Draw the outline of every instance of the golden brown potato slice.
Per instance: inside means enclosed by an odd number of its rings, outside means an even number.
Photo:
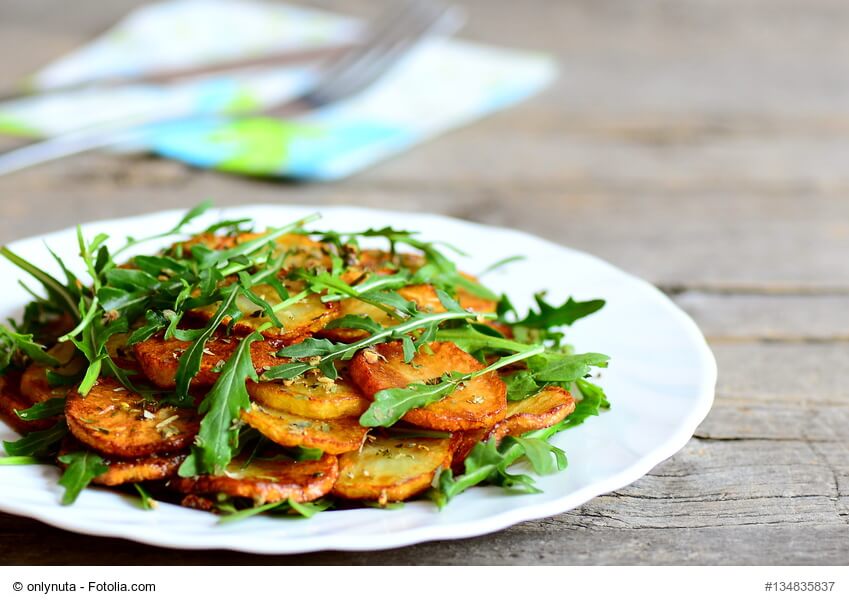
[[[335,301],[323,303],[319,294],[311,294],[276,312],[276,316],[283,326],[267,328],[261,333],[269,340],[277,343],[288,344],[299,342],[321,329],[328,323],[339,315],[339,303]],[[265,316],[262,308],[242,295],[236,298],[236,305],[243,315],[233,326],[233,332],[237,335],[243,336],[254,332],[262,325],[269,321]],[[280,296],[271,285],[261,284],[250,289],[257,295],[265,300],[273,307],[282,303]],[[194,309],[189,313],[192,317],[208,320],[217,312],[219,303]],[[298,289],[290,288],[290,294],[294,296],[298,293]]]
[[[253,399],[261,405],[268,408],[314,419],[336,419],[346,417],[358,417],[370,406],[370,400],[364,397],[348,377],[347,364],[341,363],[337,366],[339,377],[334,381],[320,374],[309,372],[293,380],[260,382],[261,383],[248,382],[248,391]]]
[[[337,457],[325,453],[321,459],[313,461],[269,460],[255,459],[246,465],[244,459],[236,459],[228,465],[225,473],[221,475],[204,475],[191,478],[175,478],[169,481],[169,486],[180,492],[192,494],[216,494],[223,493],[233,497],[251,498],[257,505],[291,499],[297,502],[308,502],[319,498],[330,492],[338,476],[338,468]]]
[[[347,453],[339,456],[339,477],[333,489],[333,494],[351,500],[373,500],[383,504],[390,501],[403,501],[425,490],[430,486],[437,471],[450,465],[452,453],[450,439],[422,438],[409,438],[405,439],[381,437],[366,441],[361,451]]]
[[[17,432],[23,434],[33,431],[48,429],[56,423],[57,418],[26,421],[17,416],[16,411],[25,410],[33,404],[26,400],[19,391],[20,373],[10,373],[0,376],[0,421],[4,422]]]
[[[176,476],[179,468],[187,454],[177,454],[175,455],[154,455],[135,459],[121,460],[107,460],[108,471],[92,479],[93,483],[107,486],[111,486],[148,481],[164,480]]]
[[[107,457],[103,459],[108,468],[106,472],[94,478],[92,483],[108,486],[115,486],[124,484],[167,479],[176,475],[179,467],[185,458],[186,454],[176,454],[172,455],[155,455],[133,459],[111,459]],[[58,455],[60,457],[65,454],[86,450],[86,447],[75,439],[69,436],[63,442]],[[57,463],[61,469],[67,466],[57,459]]]
[[[104,454],[124,458],[134,458],[158,454],[179,452],[189,446],[198,430],[199,422],[195,410],[170,406],[161,406],[125,389],[115,379],[101,378],[84,398],[75,389],[68,394],[65,412],[69,429],[78,440],[89,447]]]
[[[548,386],[538,393],[525,399],[507,404],[507,417],[495,426],[486,438],[495,437],[498,442],[507,435],[520,436],[527,432],[552,426],[561,421],[575,410],[575,402],[570,392],[560,387]]]
[[[240,413],[243,420],[275,443],[288,447],[302,446],[309,448],[317,448],[332,455],[359,449],[362,444],[368,429],[359,425],[357,418],[321,419],[313,419],[254,404],[249,409]]]
[[[134,345],[134,351],[144,375],[155,385],[163,389],[173,389],[181,357],[190,346],[190,342],[173,339],[166,340],[159,334],[147,340]],[[233,335],[229,337],[222,334],[217,334],[208,340],[204,349],[199,372],[192,380],[192,386],[197,387],[211,386],[218,379],[220,368],[238,347],[239,339]],[[274,355],[281,346],[265,341],[257,341],[251,344],[251,355],[254,366],[260,374],[266,369],[286,362]]]
[[[60,375],[68,377],[76,375],[85,369],[85,361],[72,342],[59,343],[46,352],[60,362],[60,366],[53,368],[37,363],[31,363],[24,372],[21,379],[20,392],[33,404],[52,398],[64,397],[69,390],[69,386],[59,386],[51,387],[48,381],[47,374],[48,370]]]
[[[361,350],[353,359],[350,369],[352,379],[364,394],[372,399],[378,391],[391,388],[401,388],[413,383],[426,383],[438,379],[447,372],[469,373],[484,368],[479,362],[451,342],[436,342],[428,344],[433,354],[421,349],[409,364],[405,363],[401,342],[380,344],[372,350]],[[446,431],[467,430],[492,426],[504,418],[506,406],[506,386],[496,373],[491,372],[467,382],[450,395],[437,402],[424,407],[411,410],[404,415],[403,420],[417,426]]]

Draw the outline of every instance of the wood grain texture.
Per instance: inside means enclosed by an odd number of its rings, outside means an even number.
[[[188,206],[208,197],[221,204],[272,202],[314,205],[343,204],[441,213],[496,225],[509,225],[596,254],[664,288],[699,323],[716,353],[720,370],[717,402],[687,447],[636,483],[567,513],[470,540],[432,543],[371,554],[324,553],[281,558],[216,552],[182,552],[146,547],[119,540],[80,537],[25,519],[0,514],[0,563],[421,564],[849,564],[849,209],[849,135],[849,39],[845,35],[849,6],[842,0],[593,0],[557,1],[467,0],[470,39],[552,52],[560,60],[561,78],[549,91],[520,106],[427,143],[343,183],[301,187],[201,172],[151,157],[92,154],[0,179],[0,243],[89,220]],[[6,0],[0,8],[0,82],[11,82],[108,27],[138,1],[77,0],[72,6],[53,0]],[[382,4],[365,0],[320,0],[311,4],[367,17],[378,12]]]

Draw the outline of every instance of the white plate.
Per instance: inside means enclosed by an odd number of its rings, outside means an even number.
[[[712,405],[716,376],[715,360],[694,322],[654,287],[598,259],[524,233],[432,215],[337,207],[323,209],[318,227],[348,231],[388,225],[417,230],[424,238],[455,243],[471,255],[459,260],[461,268],[474,273],[507,256],[521,254],[527,258],[488,275],[485,282],[497,291],[508,291],[519,309],[527,308],[535,291],[548,290],[550,301],[563,301],[566,297],[607,299],[607,305],[598,313],[577,323],[568,336],[580,351],[599,351],[613,358],[601,381],[613,405],[611,410],[555,437],[554,442],[568,453],[569,467],[565,472],[538,479],[542,495],[510,495],[495,487],[475,488],[456,498],[441,513],[429,502],[413,502],[398,510],[369,509],[325,512],[303,521],[258,516],[232,525],[217,525],[215,515],[166,504],[151,512],[139,510],[136,499],[105,489],[86,489],[73,507],[58,505],[62,489],[56,484],[57,470],[51,466],[0,466],[0,510],[28,517],[74,532],[123,538],[165,547],[201,549],[222,548],[258,553],[282,554],[327,550],[371,550],[402,546],[424,541],[463,538],[492,532],[520,522],[558,514],[633,482],[684,446]],[[44,243],[81,272],[73,229],[12,243],[10,249],[41,267],[54,268]],[[83,229],[89,239],[102,231],[121,243],[128,234],[137,237],[162,232],[177,222],[180,210],[90,224]],[[281,225],[316,211],[312,208],[285,206],[254,206],[215,211],[226,217],[254,216],[262,225]],[[18,316],[29,297],[15,282],[24,275],[0,258],[0,283],[5,284],[0,317]],[[13,439],[14,433],[0,423],[0,439]]]

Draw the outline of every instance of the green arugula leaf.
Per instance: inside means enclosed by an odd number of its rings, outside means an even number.
[[[505,440],[515,441],[522,447],[524,454],[532,465],[534,472],[540,475],[549,475],[566,468],[567,464],[567,458],[563,451],[544,440],[539,438],[532,438],[508,436]]]
[[[11,251],[6,246],[0,247],[0,254],[40,282],[47,292],[49,300],[58,305],[76,319],[79,319],[80,315],[78,310],[77,299],[69,290],[69,288],[63,285],[51,275],[36,267],[31,264]]]
[[[64,505],[69,505],[76,501],[81,491],[96,477],[108,471],[108,467],[99,455],[89,452],[76,452],[60,456],[59,461],[68,465],[58,483],[66,489],[61,502]]]
[[[365,315],[351,315],[349,314],[330,322],[326,327],[327,329],[344,328],[362,330],[370,334],[374,334],[384,327],[371,318]]]
[[[3,441],[3,447],[7,455],[12,456],[46,456],[54,452],[60,442],[68,433],[67,426],[63,420],[52,427],[44,430],[31,432],[19,439],[14,441]]]
[[[432,385],[414,383],[402,388],[392,388],[382,390],[376,393],[370,406],[361,416],[359,420],[360,424],[365,427],[388,427],[400,420],[406,412],[438,401],[454,392],[459,384],[464,380],[468,380],[469,374],[453,373],[447,377],[444,377],[439,383]]]
[[[535,380],[539,383],[555,382],[561,383],[574,381],[587,375],[592,367],[606,367],[609,357],[603,354],[594,353],[574,354],[562,354],[554,352],[546,352],[538,357],[528,361],[529,368],[533,371]]]
[[[251,401],[246,386],[246,380],[259,381],[250,356],[250,344],[263,338],[257,331],[245,337],[223,367],[216,382],[202,401],[198,410],[203,416],[200,425],[200,429],[191,453],[180,467],[179,472],[182,477],[189,477],[203,473],[216,473],[224,469],[231,460],[239,432],[234,427],[234,423],[239,420],[240,411],[249,409]]]
[[[321,500],[308,503],[298,503],[290,499],[283,501],[263,504],[252,508],[242,509],[220,517],[219,524],[224,524],[236,522],[263,513],[273,511],[277,511],[291,515],[293,513],[301,517],[310,518],[317,513],[324,511],[332,506],[332,502],[328,500]]]
[[[579,302],[570,297],[566,302],[559,307],[555,307],[545,302],[543,295],[538,293],[534,297],[539,308],[538,312],[530,310],[525,318],[512,323],[512,325],[538,329],[546,329],[563,326],[569,326],[579,319],[594,313],[599,310],[605,305],[605,301],[598,299]]]
[[[185,401],[188,396],[191,381],[200,369],[203,354],[206,344],[221,324],[226,316],[231,316],[236,312],[232,311],[240,289],[233,287],[225,300],[221,302],[216,312],[201,333],[196,335],[193,341],[180,358],[176,378],[176,386],[175,390],[177,397],[180,401]]]
[[[30,421],[46,419],[56,416],[63,413],[66,403],[64,398],[50,398],[50,399],[37,403],[26,409],[22,410],[15,410],[16,416],[25,421]]]
[[[59,365],[58,360],[45,352],[43,346],[34,342],[34,338],[32,334],[20,334],[0,325],[0,375],[11,365],[13,359],[19,356],[25,356],[37,363],[48,366],[54,367]]]

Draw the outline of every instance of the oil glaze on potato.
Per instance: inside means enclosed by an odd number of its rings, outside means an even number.
[[[332,455],[359,449],[368,430],[360,425],[356,418],[323,419],[313,419],[253,404],[250,409],[241,413],[241,419],[275,443],[288,447],[302,446],[308,448],[317,448]]]
[[[235,459],[227,467],[226,472],[220,475],[203,475],[191,478],[175,478],[169,481],[169,486],[180,492],[196,495],[223,493],[232,497],[251,498],[257,505],[291,499],[297,502],[306,502],[315,500],[330,492],[338,476],[337,457],[325,453],[321,459],[313,461],[265,460],[256,458],[246,465],[244,459]]]
[[[380,344],[372,350],[360,351],[353,359],[350,369],[352,379],[366,396],[373,398],[377,392],[385,389],[405,387],[412,383],[426,383],[438,379],[445,373],[453,371],[468,373],[482,369],[483,365],[451,342],[436,342],[428,344],[433,353],[427,353],[423,347],[409,364],[405,363],[401,342]],[[467,430],[492,426],[504,418],[506,409],[506,386],[496,373],[491,372],[467,382],[453,393],[435,403],[408,411],[402,420],[417,426],[444,431]]]
[[[366,441],[361,450],[344,454],[339,457],[339,477],[333,489],[333,494],[346,499],[377,501],[381,503],[405,500],[425,490],[430,486],[437,471],[450,466],[452,452],[450,439],[377,437]]]
[[[199,421],[194,409],[160,405],[147,401],[141,396],[127,390],[112,378],[101,378],[84,398],[75,390],[68,394],[65,412],[69,430],[78,440],[90,448],[107,455],[126,458],[141,457],[155,454],[179,452],[190,445],[198,430]]]

